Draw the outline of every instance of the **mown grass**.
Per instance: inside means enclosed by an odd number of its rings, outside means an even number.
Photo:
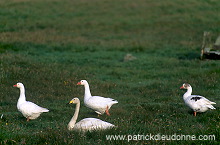
[[[220,75],[219,60],[199,60],[203,31],[212,31],[215,37],[220,33],[219,22],[219,11],[220,5],[217,0],[195,1],[167,0],[163,1],[125,0],[110,1],[106,0],[96,0],[92,1],[84,0],[77,1],[41,0],[14,0],[10,1],[2,0],[0,4],[0,66],[1,93],[0,106],[1,114],[5,114],[0,121],[0,144],[7,144],[207,144],[211,141],[148,141],[142,140],[129,142],[120,140],[114,141],[106,140],[106,135],[125,135],[168,134],[206,135],[214,134],[216,138],[211,144],[219,144],[219,96],[220,92],[219,79]],[[88,117],[97,117],[97,115],[83,105],[84,88],[75,84],[82,79],[88,80],[93,95],[99,95],[113,98],[119,101],[119,104],[113,106],[110,111],[111,117],[104,115],[99,118],[119,126],[115,129],[99,132],[82,134],[75,132],[69,132],[66,127],[73,114],[75,106],[65,104],[74,97],[79,97],[82,102],[80,113],[78,120]],[[185,81],[192,85],[194,94],[200,94],[217,103],[216,110],[207,112],[194,117],[181,99],[185,91],[178,89]],[[25,84],[27,99],[49,109],[50,113],[45,113],[38,119],[26,122],[24,117],[17,110],[16,105],[20,90],[12,87],[17,81]],[[138,59],[124,63],[123,58],[129,52]]]

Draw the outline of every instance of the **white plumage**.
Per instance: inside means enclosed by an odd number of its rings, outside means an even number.
[[[117,104],[118,102],[118,101],[111,98],[106,98],[99,96],[92,96],[90,90],[88,82],[85,80],[82,80],[76,84],[79,85],[84,85],[85,89],[84,100],[85,107],[86,105],[87,107],[92,109],[93,110],[98,114],[102,114],[107,113],[105,114],[110,115],[109,110],[113,104]]]
[[[17,107],[19,111],[23,114],[23,116],[27,118],[27,121],[29,121],[29,119],[35,119],[39,117],[41,113],[46,112],[50,111],[49,110],[45,108],[39,106],[29,101],[26,101],[25,93],[25,89],[23,84],[21,83],[17,83],[17,84],[13,86],[16,87],[20,89],[20,96],[17,103]]]
[[[183,99],[186,105],[190,107],[194,112],[194,116],[196,116],[196,113],[199,112],[204,112],[208,110],[209,109],[214,109],[216,108],[211,105],[213,104],[217,104],[214,102],[210,101],[204,97],[203,96],[195,95],[191,95],[192,93],[192,88],[190,84],[185,83],[179,88],[182,89],[187,89],[187,92],[183,95]]]
[[[102,130],[109,129],[115,127],[113,124],[103,121],[99,119],[93,118],[87,118],[83,119],[77,123],[76,122],[76,121],[78,117],[80,106],[80,100],[77,98],[72,99],[69,103],[72,104],[76,104],[76,109],[74,115],[70,121],[68,125],[68,130],[75,130],[85,132],[85,131],[89,131]]]

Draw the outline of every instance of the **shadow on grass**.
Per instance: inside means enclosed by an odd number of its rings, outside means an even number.
[[[181,60],[191,60],[200,59],[200,54],[198,53],[193,52],[189,52],[184,54],[179,54],[179,57],[177,57]],[[181,56],[180,57],[180,55],[181,55]]]

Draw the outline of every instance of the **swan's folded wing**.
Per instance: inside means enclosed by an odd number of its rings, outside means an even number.
[[[82,129],[80,130],[88,130],[90,131],[95,130],[99,130],[106,129],[114,127],[114,125],[110,123],[103,121],[99,119],[93,118],[86,118],[77,123],[75,127],[80,128]]]
[[[105,105],[110,103],[111,105],[114,104],[118,103],[118,101],[111,98],[106,98],[99,96],[94,96],[90,98],[89,101],[90,103],[95,104]]]
[[[197,103],[202,102],[206,104],[215,104],[217,103],[213,102],[202,96],[196,95],[191,95],[190,98],[191,96],[190,100],[192,101],[199,102]]]
[[[22,104],[21,105],[20,107],[23,111],[24,109],[26,113],[32,115],[30,114],[35,113],[48,112],[49,110],[45,108],[39,106],[31,102],[28,101]]]

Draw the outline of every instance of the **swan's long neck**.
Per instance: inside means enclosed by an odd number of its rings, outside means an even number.
[[[87,83],[84,85],[85,89],[84,100],[86,100],[90,98],[91,96],[90,88],[88,83]]]
[[[192,87],[188,87],[187,90],[187,92],[183,95],[183,99],[185,99],[192,94]]]
[[[20,96],[18,100],[18,103],[16,104],[21,104],[25,102],[26,102],[25,92],[25,88],[23,87],[21,87],[20,90]]]
[[[75,112],[68,125],[69,130],[72,130],[74,127],[76,123],[76,121],[78,117],[80,107],[80,103],[79,101],[76,105],[76,107]]]

